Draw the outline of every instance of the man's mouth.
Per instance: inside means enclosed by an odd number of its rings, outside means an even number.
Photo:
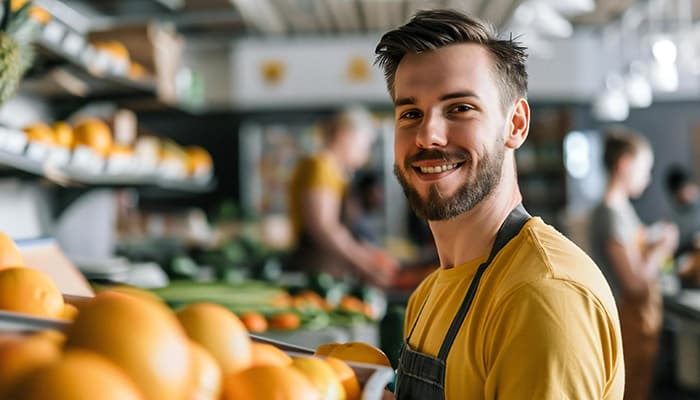
[[[451,164],[446,164],[430,166],[419,166],[413,167],[415,170],[423,174],[436,174],[455,169],[464,163],[449,163]]]

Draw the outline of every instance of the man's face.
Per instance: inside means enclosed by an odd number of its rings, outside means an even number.
[[[628,186],[628,193],[630,197],[637,198],[641,195],[650,183],[653,164],[653,154],[650,148],[644,146],[637,151],[632,157],[628,179],[626,179]]]
[[[395,160],[394,171],[413,208],[420,217],[430,220],[450,219],[473,208],[492,192],[500,181],[505,152],[506,122],[498,87],[495,82],[491,57],[486,49],[476,44],[456,44],[433,51],[417,54],[407,54],[399,64],[394,80],[395,104]]]

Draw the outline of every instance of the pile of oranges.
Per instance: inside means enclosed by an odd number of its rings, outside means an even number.
[[[212,400],[255,399],[352,400],[360,398],[360,385],[353,369],[340,359],[350,359],[343,349],[353,344],[332,344],[320,347],[316,357],[309,356],[293,358],[275,346],[252,341],[242,320],[224,307],[211,303],[196,303],[174,312],[154,294],[136,289],[107,290],[84,302],[67,317],[61,293],[45,275],[26,267],[11,266],[0,269],[0,308],[51,318],[65,317],[73,320],[65,332],[47,331],[26,335],[0,334],[0,399],[27,400],[77,400],[90,399],[119,400]],[[366,355],[354,361],[388,364],[375,355],[382,352],[370,346],[356,344],[354,354]],[[21,259],[7,252],[8,246],[0,243],[0,264],[21,264]]]

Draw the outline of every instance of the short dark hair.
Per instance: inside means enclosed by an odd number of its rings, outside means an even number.
[[[408,23],[383,35],[375,50],[376,58],[375,64],[383,68],[390,95],[394,98],[394,84],[395,74],[400,62],[407,53],[417,53],[434,50],[454,44],[465,43],[474,43],[484,46],[490,53],[494,60],[497,82],[500,89],[502,105],[507,106],[518,98],[527,96],[526,47],[511,38],[504,40],[499,38],[493,26],[454,10],[423,10],[417,12]]]
[[[609,174],[613,173],[619,161],[623,156],[632,155],[636,155],[641,149],[650,147],[648,141],[640,134],[628,128],[622,127],[607,128],[604,146],[604,152],[603,157],[605,169]]]
[[[693,174],[687,169],[681,165],[675,164],[668,168],[666,175],[666,183],[667,189],[671,194],[675,193],[680,189],[689,184],[694,184],[694,179]]]

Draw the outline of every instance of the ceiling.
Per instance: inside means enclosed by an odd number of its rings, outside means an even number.
[[[342,34],[380,32],[402,24],[418,9],[435,8],[450,8],[459,9],[487,20],[498,26],[503,26],[510,20],[518,6],[526,2],[546,3],[559,10],[564,17],[575,26],[586,25],[600,26],[619,18],[624,11],[639,1],[631,0],[368,0],[62,0],[35,0],[41,4],[45,4],[69,16],[74,26],[81,30],[104,29],[110,26],[142,23],[152,20],[168,21],[174,23],[183,35],[228,39],[239,36],[256,35]],[[697,6],[700,0],[670,0],[666,2],[687,1]]]

